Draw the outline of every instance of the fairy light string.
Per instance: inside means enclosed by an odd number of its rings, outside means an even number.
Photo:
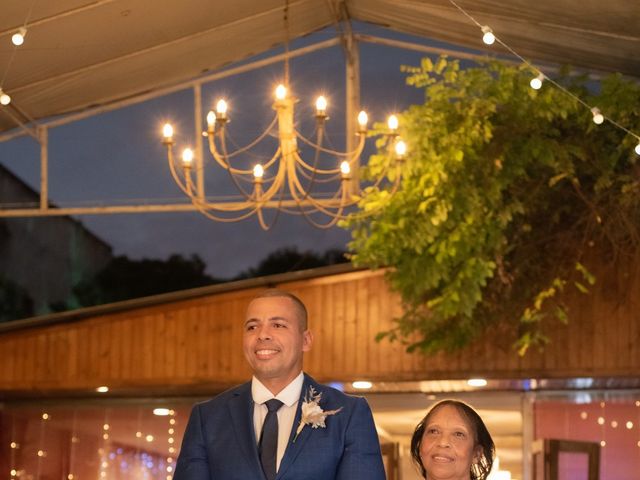
[[[635,153],[640,155],[640,134],[636,133],[613,119],[603,114],[597,106],[590,105],[581,98],[564,87],[560,84],[544,74],[539,67],[536,66],[526,59],[500,38],[495,33],[489,25],[483,25],[479,22],[454,0],[447,0],[452,5],[480,29],[485,36],[489,34],[492,39],[490,42],[484,41],[489,45],[496,42],[506,49],[509,53],[517,58],[527,67],[533,71],[539,76],[535,77],[540,81],[540,88],[542,85],[542,80],[547,81],[580,104],[592,112],[596,124],[602,124],[605,120],[617,128],[629,135],[635,138],[638,143],[634,149]],[[536,89],[538,89],[532,85],[532,88]]]

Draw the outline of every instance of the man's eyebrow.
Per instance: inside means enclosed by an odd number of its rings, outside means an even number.
[[[288,323],[292,322],[288,318],[280,316],[274,316],[269,318],[266,320],[270,322],[279,321],[283,321]],[[260,318],[250,318],[246,320],[244,324],[245,326],[251,323],[255,323],[260,322]]]

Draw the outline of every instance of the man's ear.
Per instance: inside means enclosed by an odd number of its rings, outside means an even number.
[[[313,335],[311,331],[307,329],[303,333],[303,337],[302,352],[306,352],[310,350],[313,342]]]

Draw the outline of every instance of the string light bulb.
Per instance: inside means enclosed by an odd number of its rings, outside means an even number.
[[[0,88],[0,104],[4,106],[8,105],[11,101],[11,97]]]
[[[604,121],[604,117],[600,111],[598,107],[592,107],[591,110],[593,117],[593,122],[598,125],[602,124]]]
[[[24,27],[21,27],[17,32],[12,35],[11,40],[14,46],[20,46],[24,43],[24,39],[28,30]]]
[[[491,28],[488,26],[483,26],[482,25],[481,30],[483,34],[482,41],[487,45],[492,45],[495,41],[496,39]]]
[[[637,155],[640,155],[640,136],[638,139],[638,143],[635,147],[634,150]]]
[[[535,90],[539,90],[542,86],[545,77],[543,73],[539,73],[539,75],[531,80],[530,83],[531,88]]]

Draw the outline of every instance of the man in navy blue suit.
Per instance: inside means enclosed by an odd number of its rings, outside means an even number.
[[[384,480],[385,476],[377,435],[369,406],[363,398],[349,396],[337,390],[317,383],[302,371],[303,353],[310,350],[314,338],[307,326],[307,312],[303,303],[293,294],[277,290],[267,290],[252,300],[248,306],[244,326],[243,353],[254,373],[251,381],[227,391],[210,400],[194,406],[185,433],[173,480]]]

